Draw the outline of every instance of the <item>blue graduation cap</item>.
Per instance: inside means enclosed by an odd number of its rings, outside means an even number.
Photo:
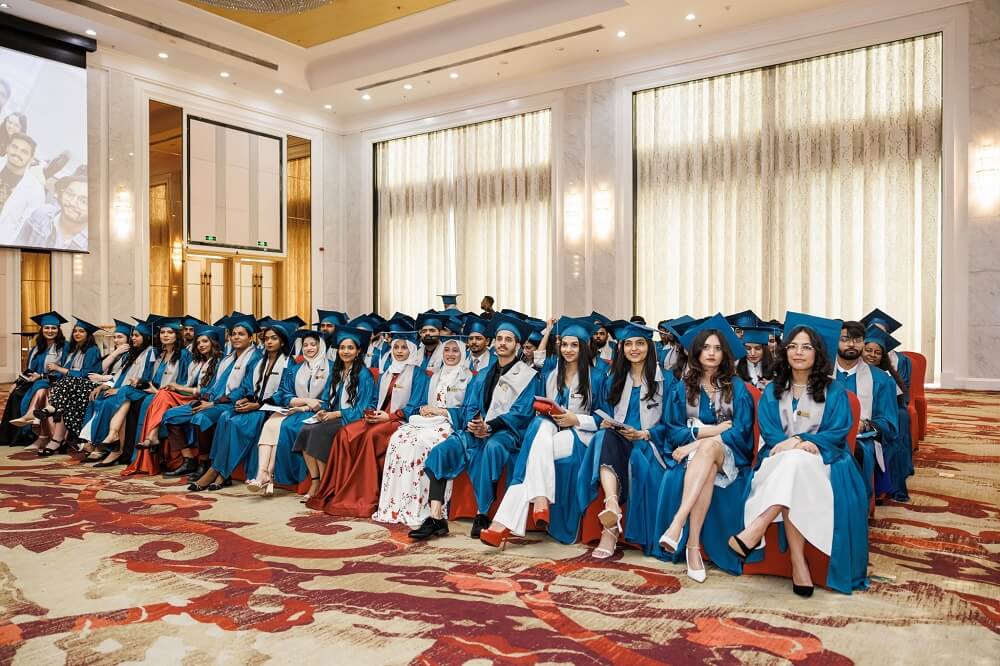
[[[588,343],[597,328],[594,323],[590,318],[582,317],[576,318],[563,316],[556,322],[555,329],[555,333],[562,338],[567,337],[575,337],[583,343]]]
[[[839,341],[843,324],[842,320],[825,318],[797,312],[788,311],[785,316],[783,332],[783,338],[786,343],[790,341],[792,332],[798,327],[807,327],[814,331],[823,341],[827,357],[831,363],[835,362],[839,346]]]
[[[449,316],[444,322],[443,328],[459,335],[464,327],[464,317],[458,316]]]
[[[766,346],[769,342],[770,335],[772,334],[772,329],[765,327],[753,327],[743,329],[743,335],[742,342],[745,343],[758,344]]]
[[[528,323],[517,317],[503,312],[494,314],[490,321],[490,334],[488,337],[495,338],[497,334],[502,331],[509,331],[514,335],[518,342],[522,342],[527,340],[533,329]]]
[[[457,307],[457,298],[462,294],[437,294],[442,300],[445,309]]]
[[[432,327],[439,330],[444,324],[445,316],[433,310],[430,310],[419,314],[416,320],[416,327],[418,331],[426,327]]]
[[[119,333],[128,336],[132,333],[133,326],[127,322],[118,319],[114,319],[115,326],[112,333]]]
[[[466,344],[468,340],[468,336],[464,335],[445,335],[440,337],[440,342],[443,344],[449,341],[454,341]]]
[[[393,316],[387,321],[390,322],[396,321],[404,323],[407,330],[415,330],[415,319],[407,314],[398,311],[393,314]]]
[[[351,326],[342,326],[337,328],[334,337],[335,346],[339,346],[342,342],[349,339],[353,341],[357,345],[359,349],[366,349],[372,336],[372,331]]]
[[[366,316],[370,319],[378,323],[379,326],[384,325],[388,320],[376,312],[371,312]]]
[[[759,316],[755,314],[752,310],[745,310],[741,312],[724,317],[732,327],[742,329],[759,327],[762,322]]]
[[[543,334],[542,331],[535,330],[531,330],[526,340],[528,342],[530,342],[536,346],[540,344],[543,338]]]
[[[41,327],[48,326],[58,326],[69,321],[55,311],[47,312],[32,316],[30,319]]]
[[[347,313],[343,312],[319,309],[317,310],[319,320],[317,325],[324,324],[330,324],[336,326],[346,325],[349,319]]]
[[[650,327],[633,322],[618,320],[604,325],[609,331],[616,341],[623,342],[628,339],[633,338],[641,338],[652,341],[657,331]],[[595,329],[599,322],[594,319]]]
[[[482,334],[484,336],[488,337],[488,333],[490,326],[490,321],[471,313],[464,316],[464,323],[461,332],[464,336],[468,336],[474,333]]]
[[[413,331],[415,323],[412,319],[404,315],[398,313],[387,321],[385,327],[389,332],[406,331]]]
[[[77,317],[75,317],[74,329],[78,327],[84,330],[89,334],[93,335],[97,331],[101,328],[100,327]]]
[[[600,313],[595,310],[591,314],[591,320],[600,327],[608,328],[612,324],[612,320],[606,316]]]
[[[412,330],[396,330],[390,332],[390,338],[393,340],[405,340],[416,344],[419,339],[419,332]]]
[[[692,357],[695,353],[691,346],[699,333],[703,331],[714,331],[724,339],[734,360],[738,360],[744,357],[746,353],[743,342],[736,334],[726,317],[719,313],[687,328],[680,341]]]
[[[521,312],[508,308],[501,309],[501,313],[506,315],[515,317],[523,321],[529,319],[529,316]]]
[[[136,331],[146,338],[150,338],[152,335],[152,327],[146,320],[137,318],[133,316],[132,318],[136,321],[136,325],[132,327],[132,330]]]
[[[381,328],[382,322],[370,315],[360,315],[349,322],[345,327],[356,329],[364,330],[370,333],[376,332],[376,330]],[[337,344],[339,344],[339,339],[335,337]],[[341,326],[337,326],[338,330]]]
[[[251,335],[257,331],[258,327],[257,320],[253,315],[241,313],[235,313],[228,318],[226,328],[231,330],[237,327],[242,327]]]
[[[902,327],[901,323],[880,309],[876,308],[861,319],[861,323],[867,328],[873,326],[883,326],[887,333],[892,333]]]
[[[666,327],[669,332],[673,334],[675,339],[679,342],[687,330],[692,327],[705,320],[706,318],[695,319],[687,315],[682,316],[668,321]]]
[[[196,338],[204,335],[221,347],[224,343],[225,337],[225,330],[221,327],[213,326],[205,324],[200,324],[195,327],[195,334]]]
[[[151,326],[154,333],[163,328],[169,328],[178,333],[182,330],[182,322],[180,318],[172,317],[159,317],[150,321]]]
[[[220,326],[228,329],[228,324],[229,316],[224,316],[213,322],[213,326]],[[154,319],[151,316],[150,320]]]
[[[292,322],[276,320],[269,318],[258,321],[260,331],[271,330],[278,334],[287,344],[294,338],[297,327]]]
[[[296,315],[293,315],[280,320],[286,323],[293,325],[293,329],[297,329],[304,326],[308,323],[300,317]]]
[[[200,325],[205,325],[208,323],[188,314],[183,317],[183,327],[190,327],[194,328]]]
[[[885,354],[899,347],[901,343],[888,333],[873,324],[867,328],[864,340],[865,343],[874,342],[880,345],[883,349]]]

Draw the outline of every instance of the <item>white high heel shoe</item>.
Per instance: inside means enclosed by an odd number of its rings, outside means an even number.
[[[674,540],[668,536],[669,529],[662,534],[659,540],[659,544],[663,550],[671,554],[675,553],[679,546],[679,540]]]
[[[687,547],[686,550],[687,551],[686,555],[693,551],[698,553],[698,559],[701,561],[702,569],[691,569],[691,557],[686,557],[687,565],[687,576],[698,583],[703,583],[706,579],[707,574],[704,562],[700,553],[700,548]]]

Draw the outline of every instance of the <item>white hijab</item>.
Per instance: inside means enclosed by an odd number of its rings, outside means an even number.
[[[326,345],[321,335],[318,341],[318,353],[311,359],[304,357],[296,373],[295,382],[296,396],[318,398],[322,393],[330,374]]]
[[[402,361],[397,361],[391,350],[396,341],[394,339],[387,352],[391,360],[390,364],[384,371],[386,375],[398,374],[404,371],[407,366],[415,366],[420,364],[420,360],[418,357],[418,349],[416,344],[408,340],[403,340],[407,346],[408,352],[407,358]]]

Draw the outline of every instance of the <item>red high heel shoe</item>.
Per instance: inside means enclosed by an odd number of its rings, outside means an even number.
[[[550,514],[549,507],[545,506],[544,508],[534,509],[532,514],[536,527],[546,530],[550,522]]]
[[[504,550],[511,532],[509,528],[504,528],[498,531],[494,531],[487,528],[480,531],[480,541],[491,546],[499,548],[502,552]]]

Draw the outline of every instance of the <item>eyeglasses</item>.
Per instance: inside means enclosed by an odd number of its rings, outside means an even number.
[[[816,349],[812,344],[806,343],[801,344],[795,343],[791,343],[786,346],[786,350],[789,352],[801,351],[806,352],[812,352]]]
[[[840,342],[845,343],[856,343],[864,341],[864,337],[856,337],[840,336]]]

